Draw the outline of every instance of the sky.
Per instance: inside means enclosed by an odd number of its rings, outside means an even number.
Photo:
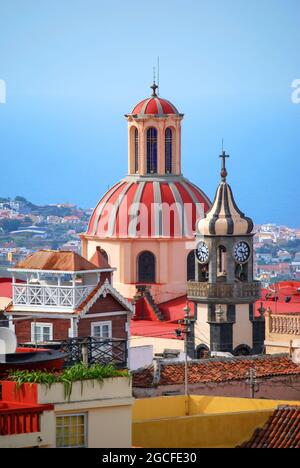
[[[107,188],[127,174],[127,124],[123,114],[130,112],[136,103],[149,96],[156,56],[160,56],[160,95],[171,101],[184,115],[182,142],[183,174],[213,198],[219,179],[221,140],[231,157],[228,163],[228,180],[233,189],[238,206],[257,223],[273,222],[300,228],[300,191],[299,187],[300,159],[300,105],[292,102],[292,83],[300,77],[300,0],[154,0],[150,2],[111,0],[52,0],[48,2],[37,0],[0,0],[0,83],[6,84],[6,104],[0,104],[0,148],[1,174],[0,197],[21,195],[38,204],[69,202],[92,208]]]

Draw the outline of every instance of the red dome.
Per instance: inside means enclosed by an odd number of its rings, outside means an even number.
[[[129,177],[114,185],[103,197],[92,214],[86,235],[102,238],[156,238],[177,237],[194,238],[195,223],[200,216],[207,212],[210,206],[210,201],[201,190],[183,177],[162,180],[152,179],[137,180]]]
[[[157,96],[153,96],[146,99],[137,104],[132,111],[131,114],[136,115],[158,115],[175,114],[179,114],[179,113],[175,106],[171,103],[165,99],[161,98]]]

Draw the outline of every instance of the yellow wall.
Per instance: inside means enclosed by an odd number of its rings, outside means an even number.
[[[190,417],[185,416],[185,396],[149,398],[136,400],[133,407],[133,445],[137,447],[154,448],[192,448],[197,447],[201,448],[214,447],[235,447],[250,439],[255,429],[264,425],[277,406],[285,404],[294,405],[300,405],[300,401],[294,402],[219,397],[199,396],[189,396]]]

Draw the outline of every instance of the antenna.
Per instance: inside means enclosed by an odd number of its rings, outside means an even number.
[[[158,94],[159,95],[160,78],[160,59],[158,55],[157,60],[157,76]]]

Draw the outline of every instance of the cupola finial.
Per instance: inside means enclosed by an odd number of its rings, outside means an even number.
[[[221,173],[221,177],[223,182],[226,182],[226,178],[228,173],[227,174],[226,163],[226,158],[229,158],[230,156],[226,154],[226,153],[223,148],[223,139],[222,142],[222,155],[221,153],[220,158],[222,158],[222,164]]]
[[[158,93],[157,95],[156,91],[158,89],[158,85],[156,83],[156,70],[154,66],[153,69],[153,83],[151,87],[149,87],[153,90],[152,97],[158,97]]]

